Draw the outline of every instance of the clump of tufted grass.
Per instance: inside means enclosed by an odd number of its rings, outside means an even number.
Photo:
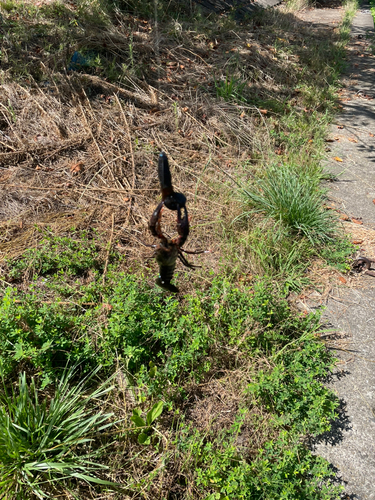
[[[107,381],[89,394],[87,386],[89,381],[95,374],[97,369],[76,385],[71,381],[75,371],[71,369],[65,371],[51,398],[42,394],[33,378],[29,383],[25,373],[20,374],[17,389],[6,390],[1,399],[0,412],[0,498],[21,499],[34,497],[45,498],[53,490],[58,491],[59,487],[69,488],[70,482],[79,480],[109,486],[113,484],[100,478],[97,473],[108,468],[97,461],[101,454],[100,447],[96,449],[92,446],[93,440],[106,428],[113,425],[112,414],[101,412],[98,408],[98,402],[112,389]]]
[[[269,167],[264,177],[260,179],[252,186],[244,190],[246,204],[250,206],[250,210],[242,215],[249,216],[253,213],[261,213],[274,220],[276,224],[280,223],[294,233],[304,236],[313,244],[331,240],[336,228],[336,219],[332,211],[325,209],[323,205],[325,192],[319,185],[316,178],[300,175],[292,168],[285,166]]]

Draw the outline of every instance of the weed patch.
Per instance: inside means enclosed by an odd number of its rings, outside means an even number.
[[[319,316],[297,316],[271,283],[261,279],[252,286],[238,286],[219,276],[204,290],[178,298],[149,287],[137,277],[119,273],[115,263],[111,263],[104,288],[101,273],[91,274],[91,292],[99,303],[85,306],[84,286],[75,285],[81,292],[80,303],[72,304],[61,301],[61,281],[71,280],[73,267],[65,264],[58,273],[50,274],[40,255],[33,275],[34,291],[26,295],[14,288],[6,290],[2,300],[1,321],[1,376],[8,378],[22,367],[38,375],[44,387],[55,387],[67,364],[79,364],[82,375],[102,362],[102,372],[111,374],[114,366],[122,366],[127,401],[127,413],[117,432],[143,463],[157,450],[161,451],[164,442],[156,431],[154,422],[158,418],[158,432],[167,433],[169,446],[173,447],[180,475],[188,475],[192,498],[206,498],[211,495],[223,494],[249,498],[257,494],[270,498],[286,490],[290,499],[308,494],[311,470],[316,470],[321,481],[330,478],[324,461],[312,456],[298,441],[303,435],[320,433],[329,429],[337,404],[336,400],[321,382],[334,361],[319,339]],[[193,394],[213,377],[224,388],[228,383],[220,374],[236,370],[242,374],[237,383],[236,399],[230,402],[231,413],[224,419],[220,409],[216,410],[216,417],[201,414]],[[135,493],[147,488],[151,493],[161,473],[152,467],[144,478],[131,477],[132,465],[110,446],[105,453],[107,463],[116,460],[124,471],[118,481]],[[65,239],[49,240],[46,247],[41,244],[46,262],[50,262],[51,251]],[[44,276],[48,277],[51,301],[40,300]],[[74,254],[82,250],[68,244],[66,262],[75,263]],[[260,427],[266,425],[258,436],[260,452],[249,429],[254,425]],[[197,418],[212,431],[192,431]],[[170,426],[167,414],[181,422],[177,427]],[[35,254],[26,251],[25,259],[35,263]],[[215,431],[215,419],[221,419],[221,432]],[[179,488],[189,496],[186,484],[179,482]],[[289,471],[298,468],[298,483]],[[181,409],[188,407],[189,411],[179,417]],[[18,264],[14,264],[19,272],[26,267]],[[72,463],[78,458],[68,452]],[[38,276],[37,269],[48,273]],[[276,475],[280,478],[277,482],[270,480]],[[177,472],[167,472],[172,479]],[[163,482],[162,491],[169,486]]]
[[[342,239],[335,240],[329,243],[322,249],[321,256],[325,259],[327,263],[333,267],[337,268],[341,272],[346,272],[350,270],[350,260],[355,251],[355,245],[347,238],[340,238]]]
[[[86,232],[81,232],[79,241],[72,238],[75,232],[73,229],[71,236],[57,237],[48,236],[44,238],[38,248],[29,249],[24,254],[21,259],[13,263],[9,271],[9,278],[17,280],[24,278],[31,279],[44,276],[64,274],[68,276],[80,276],[91,270],[103,270],[103,264],[100,260],[98,250],[100,249],[93,239],[90,240]]]

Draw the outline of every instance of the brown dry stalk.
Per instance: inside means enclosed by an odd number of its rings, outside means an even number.
[[[7,107],[5,106],[0,102],[0,106],[1,106],[6,110],[7,114],[6,115],[2,110],[1,113],[5,119],[8,124],[9,128],[11,129],[18,140],[22,145],[22,141],[11,121],[9,119],[7,115],[8,114],[10,114],[10,113]]]
[[[81,195],[81,199],[83,197],[88,197],[92,200],[118,207],[123,205],[126,203],[119,201],[120,202],[115,202],[95,197],[88,193],[85,192],[88,190],[81,191],[76,189],[71,190],[73,191],[77,191],[82,194]],[[35,190],[58,191],[67,191],[67,188],[56,188],[48,187],[50,188],[36,187],[25,187],[27,186],[24,187],[27,191],[28,189]],[[116,191],[120,192],[120,189]],[[96,189],[91,189],[94,190]]]
[[[133,178],[132,187],[133,191],[135,187],[135,180],[136,178],[135,173],[135,169],[134,154],[132,144],[132,138],[131,138],[129,126],[124,112],[120,102],[117,95],[115,93],[115,96],[117,103],[119,107],[124,120],[129,140],[129,146],[131,155],[132,167],[132,172]]]
[[[3,143],[5,142],[0,141],[0,144],[7,148],[8,148],[14,151],[15,153],[16,151],[16,149],[12,146],[9,144]]]
[[[183,50],[188,52],[194,56],[195,57],[199,58],[207,67],[211,68],[211,65],[206,62],[203,58],[189,49],[188,49],[185,47],[180,46],[178,47],[177,47],[173,50]],[[169,52],[171,52],[170,50]]]
[[[39,155],[38,156],[50,154],[44,158],[46,160],[51,158],[65,149],[69,148],[78,147],[91,138],[91,135],[82,137],[78,140],[69,140],[64,144],[57,149],[50,153],[50,147],[48,146],[37,146],[33,148],[28,147],[24,149],[16,150],[12,152],[0,153],[0,164],[2,158],[11,160],[19,162],[22,159],[27,156]]]
[[[92,139],[99,153],[105,164],[108,168],[113,178],[113,174],[112,172],[109,168],[108,164],[96,140],[91,128],[88,122],[83,106],[80,103],[80,106],[81,112],[86,124],[87,128],[88,129]],[[106,182],[104,178],[103,180],[106,185]]]
[[[42,187],[36,186],[31,186],[11,184],[0,184],[1,187],[7,188],[9,187],[22,190],[31,190],[54,191],[66,191],[70,189],[76,190],[80,191],[80,189],[90,191],[109,192],[120,193],[124,195],[130,196],[130,193],[123,189],[112,188],[88,187],[83,186],[81,187],[75,187],[71,188],[59,186]],[[155,189],[151,188],[135,188],[135,191],[155,191]]]
[[[112,211],[112,224],[110,238],[108,243],[106,259],[104,268],[102,282],[104,287],[107,271],[108,263],[113,236],[114,230],[114,214]]]
[[[123,89],[123,88],[105,81],[100,78],[96,76],[85,74],[84,75],[76,74],[75,76],[80,79],[84,83],[88,81],[93,84],[99,86],[112,92],[123,96],[126,98],[130,99],[135,103],[137,107],[142,108],[151,109],[160,106],[150,102],[146,101],[146,100],[130,91]]]
[[[94,200],[103,203],[118,207],[119,207],[126,204],[123,202],[118,202],[118,203],[94,197],[88,193],[83,193],[82,192],[81,197],[88,197],[92,200]]]

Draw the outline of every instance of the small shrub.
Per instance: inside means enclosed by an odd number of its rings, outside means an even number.
[[[225,80],[221,80],[217,81],[215,78],[214,83],[217,97],[220,97],[227,101],[231,101],[240,102],[246,101],[246,99],[243,95],[243,93],[246,83],[239,78],[234,77],[227,74]]]
[[[186,425],[181,425],[175,443],[178,453],[182,453],[185,458],[183,465],[190,476],[189,483],[194,494],[187,498],[203,498],[207,500],[228,500],[234,498],[241,500],[272,500],[281,498],[287,500],[331,500],[340,498],[342,487],[333,485],[331,481],[334,476],[328,461],[321,457],[313,455],[309,449],[301,443],[300,435],[293,430],[289,431],[278,428],[277,422],[270,420],[261,422],[275,438],[266,440],[254,457],[239,449],[238,442],[247,437],[241,430],[246,410],[239,410],[234,423],[231,427],[220,432],[216,436],[210,431],[203,433]]]
[[[322,342],[317,342],[312,331],[287,344],[276,352],[271,359],[274,363],[274,368],[265,372],[261,370],[256,374],[257,381],[248,386],[248,391],[261,399],[267,410],[279,416],[279,424],[293,428],[297,433],[316,435],[329,430],[331,421],[335,416],[335,410],[338,405],[337,399],[321,382],[333,365],[334,359]]]
[[[36,295],[21,296],[21,303],[14,302],[19,296],[9,287],[0,303],[0,376],[5,377],[10,375],[16,367],[20,363],[40,372],[46,384],[56,376],[55,370],[61,371],[68,361],[72,363],[79,363],[85,360],[89,362],[88,370],[93,367],[95,350],[93,348],[91,339],[84,334],[90,324],[91,311],[77,316],[74,306],[62,308],[59,304],[44,304],[39,301]]]
[[[137,431],[141,431],[138,435],[138,440],[139,444],[148,445],[151,443],[151,434],[153,429],[152,425],[158,418],[162,414],[164,404],[161,400],[153,405],[151,409],[146,413],[146,419],[142,418],[142,410],[138,408],[133,409],[133,416],[129,419],[135,424]]]

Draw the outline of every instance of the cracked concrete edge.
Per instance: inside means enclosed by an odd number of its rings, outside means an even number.
[[[326,458],[332,465],[345,489],[342,499],[375,500],[375,326],[375,314],[374,309],[375,297],[374,278],[361,276],[361,289],[333,285],[322,320],[337,332],[337,338],[330,343],[339,360],[329,386],[337,395],[341,403],[339,418],[333,424],[331,432],[316,441],[314,452]],[[347,210],[363,217],[364,225],[368,227],[375,221],[375,206],[369,192],[372,188],[363,181],[375,173],[375,150],[374,141],[375,129],[374,96],[366,97],[369,88],[373,88],[375,69],[375,57],[369,53],[369,36],[374,35],[374,25],[369,6],[364,1],[352,23],[348,71],[344,76],[347,92],[343,112],[338,118],[340,124],[332,125],[332,134],[341,136],[329,156],[338,155],[344,162],[335,167],[341,170],[345,164],[345,173],[331,189]],[[319,307],[319,301],[314,304]]]
[[[375,94],[374,82],[375,72],[375,59],[371,54],[371,41],[374,37],[374,24],[368,3],[363,3],[353,21],[348,53],[348,65],[342,79],[343,85],[341,96],[344,106],[341,114],[336,117],[335,124],[337,128],[332,124],[331,131],[333,141],[325,165],[326,170],[337,176],[336,181],[330,186],[330,199],[345,213],[350,217],[362,220],[365,225],[370,228],[375,228],[375,153],[375,114],[374,110]],[[340,164],[336,161],[340,157]]]

